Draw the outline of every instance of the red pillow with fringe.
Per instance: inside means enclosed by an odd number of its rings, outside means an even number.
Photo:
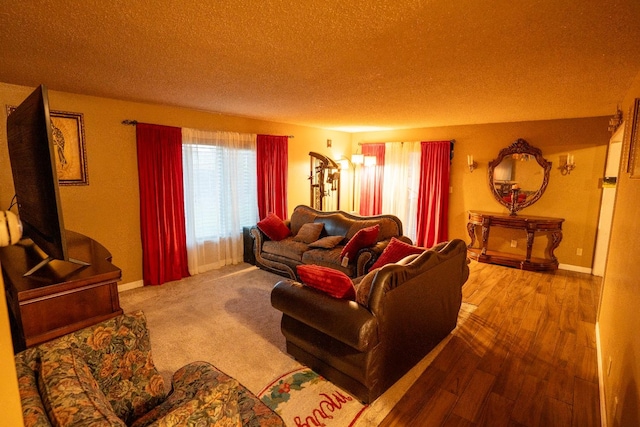
[[[297,266],[297,272],[303,284],[321,291],[333,297],[341,299],[355,300],[356,296],[355,288],[352,281],[347,275],[340,271],[327,267],[311,265],[301,265]]]
[[[410,255],[416,254],[420,254],[425,251],[425,248],[414,246],[406,243],[394,237],[392,237],[390,242],[379,257],[371,267],[370,271],[390,263],[395,263]]]
[[[344,247],[339,257],[343,260],[343,267],[354,258],[360,249],[374,245],[377,242],[380,226],[377,224],[373,226],[361,229],[350,239]]]

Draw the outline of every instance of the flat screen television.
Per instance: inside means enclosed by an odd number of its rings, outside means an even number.
[[[30,238],[47,256],[24,275],[29,275],[53,260],[69,261],[84,264],[70,257],[68,252],[59,189],[47,89],[42,84],[24,100],[7,118],[8,147],[19,217],[22,223],[25,237]]]

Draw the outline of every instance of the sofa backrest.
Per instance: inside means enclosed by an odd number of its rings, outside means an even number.
[[[448,282],[455,283],[460,288],[466,281],[469,274],[466,243],[458,238],[447,242],[441,243],[419,255],[414,255],[405,262],[385,265],[376,272],[372,284],[368,301],[368,308],[375,313],[381,309],[385,295],[397,287],[419,283],[419,286],[428,287],[431,282]]]
[[[92,326],[71,333],[29,349],[16,355],[16,365],[21,365],[21,369],[33,369],[36,377],[43,361],[62,349],[76,350],[81,354],[97,384],[111,405],[116,415],[128,424],[160,403],[165,399],[164,380],[152,362],[149,335],[146,325],[146,319],[142,311],[121,315]]]
[[[327,235],[341,235],[350,240],[360,229],[378,224],[380,229],[377,241],[387,240],[393,237],[402,236],[403,231],[400,219],[393,215],[361,216],[352,214],[342,211],[336,211],[326,212],[317,210],[305,205],[299,205],[294,210],[290,219],[290,224],[292,235],[296,235],[304,223],[319,222],[324,223],[324,229],[323,233]]]

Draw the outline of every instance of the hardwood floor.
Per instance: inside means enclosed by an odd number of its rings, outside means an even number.
[[[478,307],[454,334],[452,339],[385,419],[380,426],[476,426],[579,427],[600,426],[600,417],[595,330],[596,313],[602,278],[585,274],[565,271],[539,273],[479,263],[472,261],[470,265],[470,277],[463,289],[463,300]]]

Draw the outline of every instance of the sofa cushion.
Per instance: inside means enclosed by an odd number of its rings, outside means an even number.
[[[41,354],[41,367],[39,373],[38,389],[50,420],[54,426],[123,426],[127,425],[114,412],[112,406],[99,387],[83,357],[82,352],[75,348],[67,347],[54,349]]]
[[[273,213],[269,213],[265,218],[257,223],[257,227],[266,235],[272,240],[277,241],[281,240],[287,237],[291,234],[291,231],[281,219],[277,215]]]
[[[315,265],[301,265],[297,267],[297,272],[303,284],[319,290],[335,298],[355,300],[356,295],[353,283],[349,277],[345,274],[332,268]]]
[[[371,267],[371,270],[381,267],[389,263],[395,263],[410,255],[419,254],[425,251],[426,249],[408,244],[394,237],[393,237],[380,256]]]
[[[329,267],[342,272],[351,277],[355,277],[356,273],[356,263],[351,263],[345,266],[341,266],[341,258],[340,256],[343,246],[336,246],[335,248],[329,249],[325,249],[309,248],[302,256],[302,263],[317,265],[325,267]]]
[[[309,248],[314,248],[331,249],[335,247],[341,243],[344,238],[343,236],[326,236],[319,239],[309,244]]]
[[[240,414],[238,410],[238,395],[239,383],[233,378],[223,375],[207,362],[193,362],[175,372],[172,379],[172,392],[165,401],[134,422],[131,427],[191,425],[214,426],[226,427],[237,426],[241,424]]]
[[[304,253],[308,250],[308,246],[306,243],[294,241],[293,238],[287,238],[279,241],[264,241],[262,249],[264,253],[276,255],[297,261],[301,261]]]
[[[321,222],[317,223],[309,223],[303,224],[299,231],[293,238],[294,242],[295,241],[301,242],[309,244],[313,242],[317,241],[325,225]]]
[[[356,256],[359,250],[371,246],[376,243],[380,227],[378,224],[361,229],[350,239],[344,247],[341,253],[341,258],[343,261],[343,265],[346,264]]]

